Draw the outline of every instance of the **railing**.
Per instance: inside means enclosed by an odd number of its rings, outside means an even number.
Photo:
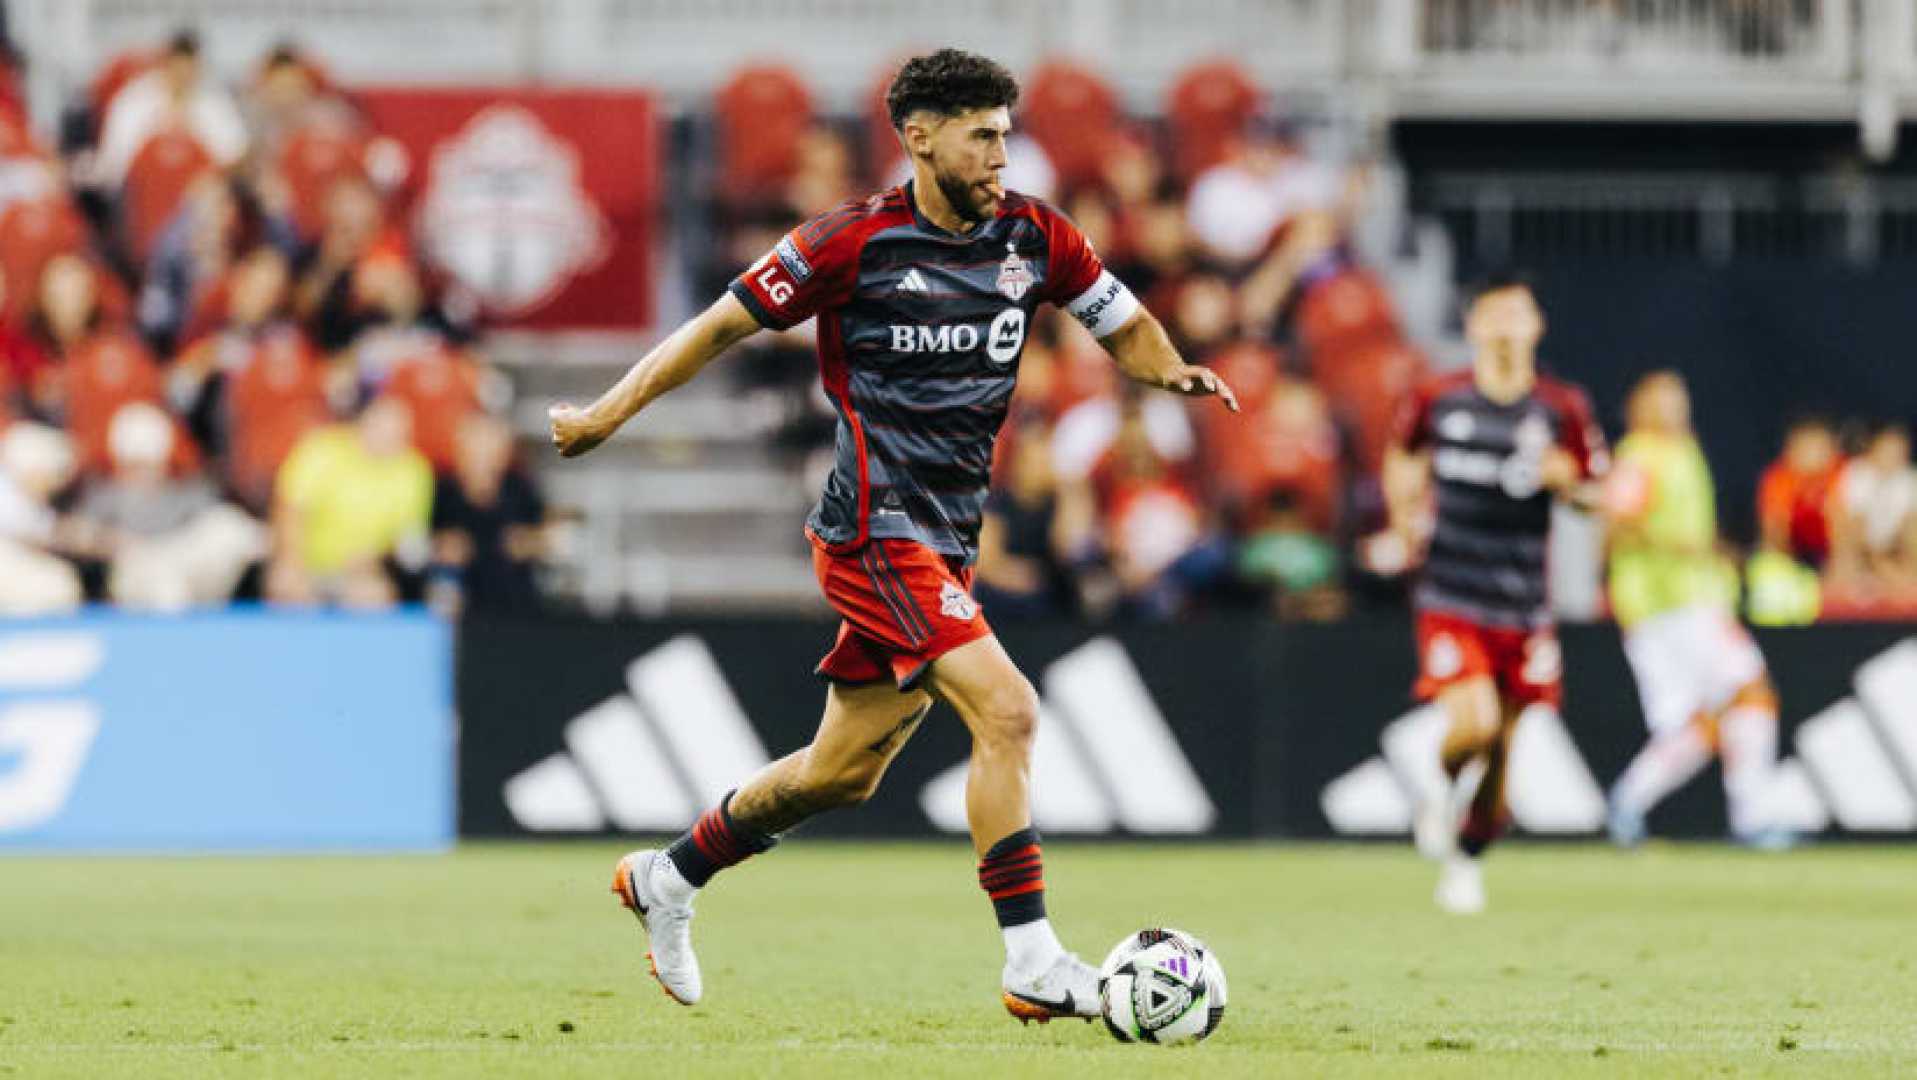
[[[1841,77],[1849,70],[1851,32],[1849,0],[1425,0],[1420,6],[1417,30],[1421,61],[1428,66],[1546,70],[1565,76],[1582,71],[1644,71],[1701,75],[1722,71],[1766,72]]]
[[[1861,266],[1917,258],[1917,182],[1866,177],[1819,178],[1792,185],[1767,176],[1730,173],[1674,174],[1520,174],[1449,173],[1429,177],[1414,195],[1416,208],[1441,218],[1468,263],[1486,265],[1583,257],[1685,259],[1723,265],[1736,259],[1812,258]]]
[[[1385,90],[1384,107],[1412,113],[1680,112],[1704,102],[1714,111],[1743,116],[1854,114],[1861,88],[1917,92],[1917,16],[1910,0],[1047,0],[410,0],[11,0],[12,27],[32,51],[38,88],[72,91],[119,49],[158,41],[179,25],[198,25],[216,67],[232,76],[244,71],[273,41],[295,36],[347,80],[638,82],[688,100],[709,91],[742,63],[773,55],[801,69],[831,109],[859,109],[887,64],[910,50],[946,43],[984,49],[1020,70],[1051,54],[1077,55],[1101,70],[1138,105],[1154,106],[1177,71],[1200,59],[1232,55],[1278,90],[1344,87]]]

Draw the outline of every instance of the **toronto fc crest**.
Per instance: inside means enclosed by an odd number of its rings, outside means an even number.
[[[1035,282],[1028,262],[1017,253],[1014,243],[1007,241],[1008,254],[1001,264],[995,287],[1014,302],[1019,301]]]
[[[511,104],[488,106],[436,149],[418,218],[425,248],[433,260],[495,311],[510,315],[526,312],[550,300],[577,276],[592,269],[607,257],[609,227],[595,202],[581,184],[578,150],[549,131],[531,111]]]

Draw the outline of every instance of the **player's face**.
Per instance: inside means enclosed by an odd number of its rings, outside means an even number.
[[[1660,376],[1647,381],[1639,390],[1634,425],[1655,432],[1672,435],[1682,434],[1690,430],[1691,419],[1688,392],[1682,381],[1674,377]]]
[[[1011,128],[1009,110],[999,107],[972,110],[932,121],[922,139],[910,139],[915,154],[930,167],[937,186],[959,217],[968,222],[980,222],[994,217],[1005,194],[999,175],[1008,163],[1006,141]]]
[[[1535,375],[1535,350],[1544,333],[1544,319],[1540,308],[1529,288],[1513,287],[1486,293],[1473,303],[1466,317],[1466,334],[1474,349],[1476,371],[1480,382],[1489,393],[1499,390],[1520,394],[1527,391]]]

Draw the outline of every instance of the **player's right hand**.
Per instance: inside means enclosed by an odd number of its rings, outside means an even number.
[[[548,412],[552,440],[555,447],[563,457],[576,457],[593,449],[608,439],[617,426],[604,423],[587,410],[563,401],[550,406]]]

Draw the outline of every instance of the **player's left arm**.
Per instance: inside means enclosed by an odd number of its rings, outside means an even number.
[[[1586,394],[1575,387],[1563,386],[1559,392],[1557,441],[1546,455],[1542,468],[1543,483],[1560,499],[1582,512],[1595,512],[1601,507],[1604,499],[1603,482],[1610,470],[1610,458],[1605,438]]]
[[[1100,343],[1114,358],[1121,371],[1130,378],[1144,384],[1192,396],[1218,396],[1234,413],[1240,409],[1231,387],[1210,368],[1184,363],[1160,322],[1140,304],[1131,318],[1113,332],[1099,339]]]
[[[1041,203],[1038,216],[1048,238],[1047,298],[1065,309],[1101,343],[1127,377],[1146,385],[1192,396],[1218,396],[1233,412],[1240,408],[1229,386],[1210,369],[1185,363],[1160,322],[1143,307],[1127,287],[1108,271],[1083,235],[1064,215]]]

